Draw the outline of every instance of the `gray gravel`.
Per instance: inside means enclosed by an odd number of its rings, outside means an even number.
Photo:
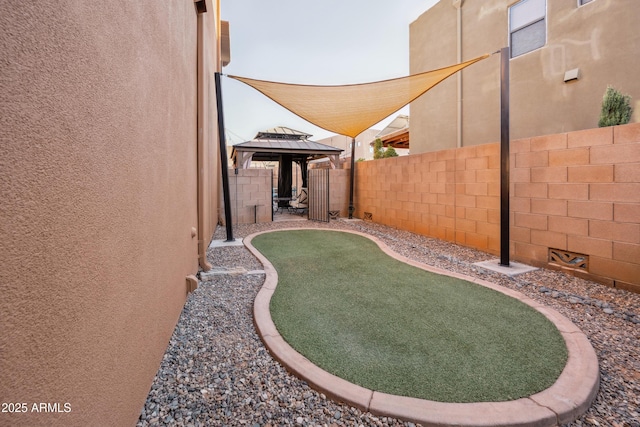
[[[223,247],[209,250],[208,257],[213,265],[224,274],[211,275],[200,281],[198,289],[189,296],[150,391],[137,425],[216,426],[413,426],[399,420],[377,416],[331,401],[288,372],[269,355],[256,333],[252,321],[253,300],[264,280],[260,263],[243,247]],[[640,427],[640,295],[611,288],[554,271],[539,270],[511,278],[471,265],[495,257],[475,250],[367,222],[334,221],[328,223],[300,222],[281,222],[234,226],[234,237],[243,237],[258,231],[299,226],[358,230],[376,236],[400,254],[427,264],[485,279],[520,292],[557,310],[572,321],[586,333],[598,355],[601,374],[600,390],[595,402],[586,414],[567,426],[593,426]],[[226,237],[224,228],[219,228],[214,238],[220,240]]]

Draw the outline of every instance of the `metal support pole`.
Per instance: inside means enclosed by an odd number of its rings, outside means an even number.
[[[218,136],[219,136],[220,156],[222,173],[223,195],[225,214],[226,233],[227,237],[226,242],[234,242],[232,224],[232,220],[229,188],[228,167],[228,162],[226,148],[226,142],[224,122],[222,96],[221,90],[220,73],[216,71],[215,76],[216,102],[217,106]]]
[[[509,110],[509,70],[510,50],[509,46],[501,49],[501,63],[500,67],[501,91],[501,138],[500,161],[501,178],[500,191],[500,207],[501,211],[500,216],[501,231],[500,238],[500,265],[505,266],[509,266],[510,227],[510,213],[509,192],[510,182],[509,178],[510,170],[510,164],[509,141],[510,137]]]
[[[353,218],[354,207],[353,200],[354,193],[355,163],[355,145],[356,143],[355,138],[352,138],[351,147],[351,159],[350,182],[350,189],[348,214],[348,218],[351,219]]]

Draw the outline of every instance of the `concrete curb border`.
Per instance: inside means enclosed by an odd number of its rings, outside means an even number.
[[[251,234],[244,239],[245,245],[264,266],[266,275],[265,282],[254,300],[254,322],[259,335],[272,356],[295,375],[304,380],[313,388],[336,400],[380,416],[388,416],[428,426],[488,426],[552,426],[568,423],[584,413],[595,399],[599,385],[599,368],[596,354],[585,334],[568,319],[556,311],[518,292],[482,280],[422,264],[395,253],[385,244],[373,236],[354,231],[319,228],[286,228]],[[278,231],[300,230],[302,229],[346,232],[363,236],[373,241],[389,256],[424,270],[465,280],[490,288],[512,297],[532,307],[544,315],[557,327],[564,339],[568,350],[568,362],[557,380],[550,388],[529,397],[507,402],[445,403],[387,394],[367,389],[344,380],[321,369],[291,347],[280,335],[271,319],[269,304],[277,285],[278,277],[274,267],[251,243],[253,238],[261,234]]]

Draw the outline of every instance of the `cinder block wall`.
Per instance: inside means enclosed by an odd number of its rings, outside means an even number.
[[[608,284],[640,292],[640,123],[622,126],[594,129],[514,141],[511,147],[512,211],[511,246],[515,257],[536,265],[547,265],[550,248],[568,252],[565,259],[575,263],[575,257],[588,256],[588,267],[577,270],[579,275],[587,276]],[[553,261],[560,266],[567,262]]]
[[[369,212],[373,221],[397,228],[462,244],[493,253],[499,253],[499,144],[482,145],[360,163],[356,167],[356,216],[363,218]]]
[[[511,142],[511,253],[512,259],[540,266],[559,268],[614,286],[640,292],[640,123],[623,126],[597,129],[517,140]],[[499,254],[499,144],[495,143],[394,158],[356,163],[355,215],[361,219],[369,212],[373,221],[401,229],[454,242],[495,254]],[[560,250],[569,262],[556,261],[549,263],[549,249]],[[578,268],[573,263],[581,255],[588,255],[588,268]]]
[[[329,210],[336,210],[340,211],[339,217],[348,217],[349,194],[350,174],[350,169],[331,169],[329,173],[329,179],[330,197]]]
[[[229,176],[230,198],[232,213],[232,218],[233,224],[245,224],[267,222],[272,221],[272,170],[268,169],[237,169],[237,175],[234,168],[228,170]],[[224,214],[221,214],[222,221],[224,221]],[[224,206],[223,199],[220,204]]]

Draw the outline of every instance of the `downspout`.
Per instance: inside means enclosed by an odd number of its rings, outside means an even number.
[[[462,98],[462,70],[455,74],[457,75],[457,148],[462,147],[462,115],[463,111]],[[457,12],[457,63],[462,63],[462,11],[461,11],[464,0],[452,0],[452,5],[456,8]]]
[[[205,240],[205,192],[207,187],[205,183],[206,177],[203,175],[205,170],[205,143],[206,145],[204,130],[205,114],[204,110],[205,96],[204,89],[205,85],[204,58],[205,54],[204,41],[204,31],[206,7],[206,2],[202,1],[196,3],[197,13],[197,210],[198,228],[197,232],[198,240],[198,257],[200,267],[205,271],[211,270],[212,266],[207,260],[206,256],[206,252],[208,244]]]

